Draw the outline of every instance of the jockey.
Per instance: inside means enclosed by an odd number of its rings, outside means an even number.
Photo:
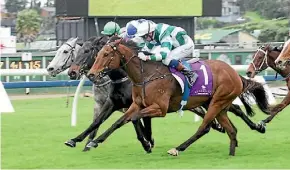
[[[126,35],[126,27],[122,27],[119,31],[119,37],[125,37]]]
[[[137,20],[130,21],[126,26],[127,36],[134,39],[138,37],[143,39],[144,43],[144,49],[150,50],[148,51],[153,53],[153,49],[158,46],[161,49],[153,55],[146,56],[144,53],[139,53],[138,56],[141,59],[145,61],[149,60],[156,61],[161,61],[168,66],[176,69],[184,74],[190,86],[190,87],[194,84],[196,80],[198,75],[194,72],[187,69],[179,60],[188,56],[192,53],[194,48],[194,44],[191,38],[187,34],[183,28],[169,25],[161,23],[157,24],[149,20],[141,19]]]
[[[104,29],[105,30],[101,31],[101,34],[111,37],[115,35],[119,35],[120,31],[120,26],[115,22],[109,21],[111,22],[106,23],[104,27]]]

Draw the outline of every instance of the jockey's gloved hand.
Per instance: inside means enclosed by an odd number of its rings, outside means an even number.
[[[142,52],[139,52],[138,55],[138,57],[144,61],[150,60],[150,56],[146,55]]]

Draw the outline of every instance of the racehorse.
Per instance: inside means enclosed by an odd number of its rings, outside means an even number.
[[[113,71],[108,74],[111,80],[110,85],[102,87],[107,89],[108,93],[108,97],[109,96],[103,104],[98,113],[95,112],[94,122],[86,130],[76,137],[65,142],[66,146],[74,147],[76,146],[76,142],[80,142],[84,140],[86,136],[90,133],[88,143],[94,138],[99,127],[114,111],[129,107],[132,102],[132,84],[127,77],[126,71],[119,69]],[[70,68],[68,74],[71,79],[77,79],[83,74],[87,73],[95,61],[95,57],[100,48],[99,47],[104,45],[100,43],[100,37],[91,37],[88,41],[84,42],[82,47],[77,54],[77,58]],[[143,131],[148,135],[144,138],[149,142],[145,142],[143,138],[137,138],[142,144],[143,147],[149,154],[154,145],[154,140],[152,137],[151,126],[151,122],[150,118],[144,118],[143,120],[144,124]],[[190,110],[203,118],[205,114],[201,107],[196,108]],[[212,125],[213,128],[220,132],[224,132],[224,129],[220,127],[220,125],[214,122]],[[243,113],[239,107],[239,105],[231,108],[236,111],[238,114],[242,114],[246,120],[248,119]],[[266,130],[262,127],[256,127],[254,123],[254,127],[263,133]],[[85,147],[85,150],[88,150],[88,147]],[[138,125],[134,125],[136,129]],[[91,80],[95,83],[96,80]],[[98,87],[94,89],[98,89]]]
[[[64,43],[60,47],[56,52],[56,53],[53,59],[49,64],[47,67],[47,70],[50,76],[54,77],[58,74],[69,68],[76,58],[78,52],[82,45],[83,44],[77,43],[78,39],[79,38],[73,38],[73,37],[69,39]]]
[[[115,122],[109,129],[96,139],[88,144],[88,147],[96,147],[101,143],[117,129],[131,121],[135,124],[140,118],[149,117],[164,117],[167,112],[174,112],[180,109],[180,101],[183,99],[182,88],[172,73],[178,74],[175,69],[169,69],[160,62],[149,61],[144,62],[137,57],[137,54],[140,50],[136,43],[130,40],[126,41],[121,39],[104,46],[99,52],[95,62],[88,74],[90,78],[94,77],[99,78],[109,73],[115,69],[122,68],[128,75],[133,83],[133,87],[132,92],[133,102],[129,108],[122,117]],[[193,136],[179,146],[168,151],[169,154],[177,156],[179,151],[184,151],[190,145],[209,131],[211,122],[216,118],[220,124],[224,127],[230,138],[230,155],[235,155],[235,149],[238,145],[236,137],[237,133],[236,129],[227,116],[227,112],[233,101],[236,97],[240,97],[248,107],[247,112],[248,115],[253,115],[253,111],[248,103],[248,95],[252,94],[258,106],[265,114],[269,114],[267,96],[263,86],[259,83],[246,79],[241,76],[230,66],[222,61],[212,60],[208,60],[191,64],[192,68],[197,65],[202,69],[202,74],[199,74],[199,77],[205,76],[198,79],[205,82],[200,88],[208,90],[206,95],[194,95],[189,96],[187,104],[182,108],[186,110],[201,106],[209,101],[209,107],[201,125]],[[181,74],[179,78],[183,79],[183,83],[187,83]],[[139,128],[139,135],[145,136]]]
[[[82,43],[77,43],[78,39],[79,38],[70,38],[64,43],[63,43],[57,51],[54,58],[53,59],[50,63],[47,68],[49,75],[54,77],[58,74],[64,71],[71,66],[74,62],[78,61],[81,56],[82,58],[84,48]],[[94,119],[98,116],[99,116],[101,106],[105,103],[106,99],[107,99],[110,86],[109,84],[111,81],[108,76],[95,82],[92,88],[94,93],[95,106],[94,107],[94,113],[93,115]],[[88,143],[93,140],[96,135],[96,131],[92,131],[90,134],[89,138],[87,143]],[[90,148],[86,147],[82,150],[87,152]],[[87,41],[92,41],[97,37],[93,37]]]
[[[279,69],[280,68],[282,70],[286,68],[287,65],[289,65],[290,59],[290,38],[289,40],[285,42],[282,50],[279,56],[278,57],[275,61],[275,63]]]
[[[248,77],[253,78],[259,73],[266,69],[270,67],[283,77],[286,80],[288,89],[289,90],[286,96],[280,104],[278,104],[272,108],[270,116],[264,120],[261,121],[262,124],[267,123],[268,123],[280,112],[286,107],[290,104],[290,66],[286,65],[284,69],[282,70],[276,66],[275,61],[278,57],[280,53],[280,52],[276,47],[274,48],[269,45],[265,45],[267,46],[262,46],[257,50],[255,54],[253,54],[253,59],[249,66],[247,70],[247,73]]]

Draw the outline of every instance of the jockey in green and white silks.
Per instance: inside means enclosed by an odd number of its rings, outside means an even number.
[[[144,42],[139,46],[144,46],[143,50],[146,50],[150,52],[159,51],[152,55],[148,56],[140,52],[138,55],[139,58],[145,61],[148,60],[157,61],[161,61],[167,66],[175,68],[186,76],[188,81],[191,87],[197,79],[197,74],[194,72],[189,70],[178,61],[179,60],[188,56],[192,53],[194,48],[194,44],[191,38],[189,37],[184,29],[180,27],[172,26],[167,24],[161,23],[157,24],[152,21],[143,19],[138,20],[134,20],[130,22],[126,25],[126,30],[127,36],[133,38],[134,41],[138,36],[138,41],[142,41],[139,39],[142,38]],[[157,50],[153,49],[160,48]]]

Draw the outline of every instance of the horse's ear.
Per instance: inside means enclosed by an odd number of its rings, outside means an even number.
[[[121,39],[117,39],[119,40],[115,40],[114,42],[119,45],[121,43]]]
[[[83,46],[83,42],[78,42],[76,43],[80,46]]]

